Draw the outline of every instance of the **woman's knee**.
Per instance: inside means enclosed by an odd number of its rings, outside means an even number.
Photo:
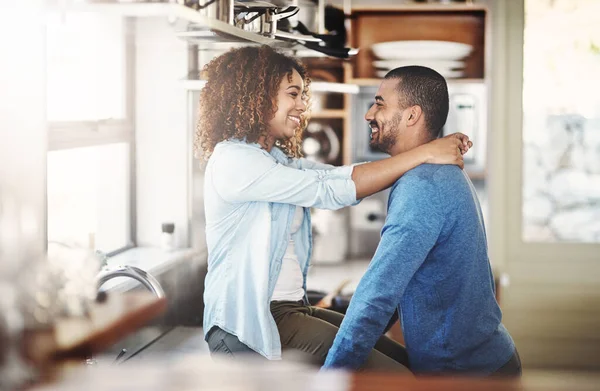
[[[215,326],[210,330],[207,341],[211,355],[222,355],[233,358],[243,355],[243,356],[254,355],[259,356],[256,352],[240,341],[236,336],[221,329]]]

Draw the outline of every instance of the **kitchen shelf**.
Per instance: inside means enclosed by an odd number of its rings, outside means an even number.
[[[372,12],[390,11],[399,12],[416,12],[429,11],[433,12],[464,11],[486,11],[487,9],[486,5],[476,4],[435,4],[431,3],[427,4],[421,4],[413,3],[415,4],[406,3],[408,4],[394,5],[389,5],[381,4],[383,5],[356,6],[352,6],[352,13],[357,12]]]
[[[321,82],[311,82],[311,91],[314,92],[335,93],[350,94],[358,94],[360,90],[358,85],[355,85],[343,83]],[[206,80],[194,79],[187,78],[189,79],[182,79],[181,82],[184,88],[188,90],[199,90],[203,88],[206,83]],[[332,115],[336,115],[335,113]]]
[[[336,93],[349,94],[359,94],[360,90],[358,85],[349,83],[337,83],[329,82],[313,81],[310,85],[311,91],[316,92]]]
[[[177,4],[161,3],[118,3],[114,1],[110,2],[95,2],[75,3],[65,4],[57,0],[47,8],[51,11],[66,12],[89,12],[108,13],[118,15],[124,17],[146,17],[169,16],[173,9],[182,6]]]
[[[382,82],[383,78],[351,78],[347,80],[347,84],[348,83],[362,87],[378,86]],[[486,79],[478,78],[471,78],[467,79],[459,78],[452,78],[447,80],[446,78],[447,82],[455,84],[458,83],[484,83]]]
[[[311,113],[310,118],[313,119],[342,119],[346,117],[347,113],[345,109],[326,109],[318,111],[312,112]]]
[[[219,20],[202,15],[197,11],[183,5],[172,3],[154,3],[150,2],[130,3],[119,3],[111,2],[92,2],[69,4],[56,4],[48,6],[48,12],[92,12],[119,15],[123,17],[165,17],[176,29],[183,30],[178,33],[181,38],[193,43],[204,44],[208,47],[222,47],[223,44],[242,43],[246,45],[253,44],[263,44],[282,49],[297,50],[306,50],[304,46],[297,42],[272,38],[244,30]]]
[[[384,42],[408,40],[429,40],[458,42],[471,45],[474,49],[469,56],[465,58],[465,66],[464,70],[466,79],[481,79],[485,78],[484,66],[486,25],[488,16],[486,6],[462,5],[402,5],[404,6],[368,7],[353,7],[352,12],[352,27],[350,33],[352,47],[362,48],[354,60],[350,79],[375,79],[375,69],[372,63],[376,58],[370,49],[373,44]],[[365,83],[373,83],[372,80]]]

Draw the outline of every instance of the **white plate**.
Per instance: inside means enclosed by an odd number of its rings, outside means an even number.
[[[397,41],[385,42],[372,45],[371,48],[375,56],[381,59],[432,59],[459,60],[469,55],[473,49],[471,45],[456,42],[442,41],[432,41],[422,40],[420,41]]]
[[[447,79],[458,78],[464,76],[464,72],[459,70],[435,70],[439,73],[445,78]],[[382,78],[390,71],[388,70],[377,70],[376,73],[377,77]]]
[[[390,70],[399,67],[415,65],[427,67],[434,69],[461,69],[465,67],[464,61],[448,60],[415,59],[406,59],[404,60],[377,60],[372,63],[375,68],[386,69]]]

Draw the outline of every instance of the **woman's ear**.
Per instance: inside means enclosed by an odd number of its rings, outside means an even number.
[[[406,122],[407,126],[412,126],[416,124],[418,122],[422,115],[422,110],[420,106],[416,105],[415,106],[411,106],[408,111],[408,116]]]

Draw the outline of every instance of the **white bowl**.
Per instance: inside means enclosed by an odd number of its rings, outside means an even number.
[[[463,69],[465,65],[464,61],[450,60],[419,59],[403,59],[399,60],[377,60],[372,63],[375,68],[384,69],[390,70],[399,67],[415,65],[422,66],[434,69]]]
[[[470,54],[473,48],[471,45],[456,42],[442,41],[417,40],[415,41],[395,41],[379,43],[372,45],[371,48],[375,56],[381,59],[433,59],[456,60],[462,59]]]
[[[435,70],[439,73],[445,78],[448,79],[458,78],[464,76],[464,72],[460,70]],[[377,70],[376,72],[376,76],[380,78],[383,78],[390,71],[388,70]]]

